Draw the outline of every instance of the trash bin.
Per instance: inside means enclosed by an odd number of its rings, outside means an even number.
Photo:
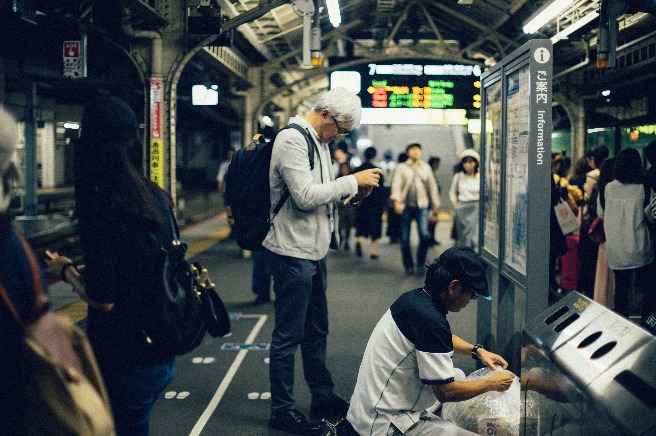
[[[522,435],[576,435],[580,436],[617,435],[656,435],[656,338],[638,325],[576,292],[572,292],[531,321],[523,328],[521,373],[523,381],[522,400],[535,405],[532,415],[525,411],[520,427]]]
[[[577,292],[570,292],[558,302],[551,306],[547,310],[530,322],[524,327],[523,332],[533,344],[548,354],[580,331],[607,309]]]
[[[595,401],[621,426],[621,432],[615,434],[656,435],[656,338],[647,344],[628,353],[620,360],[597,378],[588,386],[587,390]]]
[[[581,388],[585,387],[625,356],[653,340],[653,335],[637,325],[610,310],[605,310],[581,330],[566,341],[552,352],[552,358],[561,369]]]

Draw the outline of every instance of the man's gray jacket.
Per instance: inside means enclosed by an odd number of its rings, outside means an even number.
[[[357,194],[357,184],[353,175],[347,176],[335,180],[332,173],[332,164],[328,144],[322,144],[317,133],[311,125],[302,117],[293,117],[289,122],[298,124],[307,130],[313,141],[315,156],[315,167],[311,171],[308,156],[308,145],[304,136],[294,129],[283,129],[276,137],[273,147],[269,177],[271,192],[271,212],[282,196],[283,189],[286,185],[290,192],[290,196],[274,219],[268,234],[263,243],[266,249],[281,255],[310,260],[319,260],[325,257],[328,251],[333,232],[337,238],[337,203]]]

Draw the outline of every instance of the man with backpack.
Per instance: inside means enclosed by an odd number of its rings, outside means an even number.
[[[291,128],[280,131],[274,142],[270,164],[270,200],[272,213],[287,189],[289,196],[271,221],[271,227],[263,243],[268,271],[274,276],[275,308],[275,325],[272,336],[270,356],[271,408],[270,428],[294,434],[319,434],[322,426],[310,423],[296,408],[293,391],[295,352],[301,346],[304,375],[312,395],[310,417],[316,419],[328,416],[345,416],[350,404],[334,394],[332,377],[325,363],[328,328],[326,257],[329,247],[337,248],[339,242],[337,208],[338,201],[354,207],[379,184],[381,170],[376,168],[335,179],[333,175],[329,142],[344,137],[360,123],[361,103],[357,96],[343,88],[337,88],[323,94],[310,112],[304,116],[293,117],[289,122],[302,127],[308,135]],[[310,165],[308,158],[308,146],[312,150],[315,165]]]

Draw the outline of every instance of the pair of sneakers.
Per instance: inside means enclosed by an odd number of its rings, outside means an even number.
[[[295,409],[272,414],[269,423],[270,428],[298,435],[314,435],[325,434],[326,429],[323,424],[319,423],[315,424],[307,420],[305,416],[299,411]],[[339,397],[335,396],[328,400],[318,401],[312,403],[309,416],[313,419],[320,419],[328,417],[342,417],[346,416],[349,406],[348,402]]]

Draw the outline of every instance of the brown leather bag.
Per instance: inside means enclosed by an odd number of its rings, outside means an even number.
[[[16,368],[16,375],[20,381],[16,398],[17,419],[24,435],[115,435],[114,426],[108,397],[92,350],[83,332],[68,319],[49,312],[47,298],[44,293],[40,272],[33,254],[25,240],[21,237],[24,250],[30,262],[35,295],[34,320],[26,323],[21,317],[4,287],[0,282],[0,297],[23,332],[21,347],[15,352],[20,353],[20,368]]]

